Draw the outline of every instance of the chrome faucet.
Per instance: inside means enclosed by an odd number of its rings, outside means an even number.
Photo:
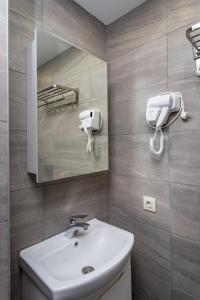
[[[66,237],[68,238],[72,238],[76,236],[79,230],[87,230],[90,225],[89,223],[82,222],[78,222],[78,219],[83,219],[87,217],[87,215],[74,215],[76,216],[71,216],[69,219],[70,223],[70,227],[66,230]]]

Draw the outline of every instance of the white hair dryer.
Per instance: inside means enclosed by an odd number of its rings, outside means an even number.
[[[147,103],[146,114],[146,120],[148,124],[151,128],[155,129],[155,134],[150,140],[150,149],[152,153],[157,155],[161,155],[164,149],[164,137],[162,131],[162,129],[167,127],[173,123],[180,115],[183,120],[188,120],[189,116],[184,109],[184,104],[182,96],[179,92],[167,92],[154,97],[149,99]],[[156,137],[158,132],[160,132],[160,146],[159,150],[155,150],[155,145]],[[176,116],[168,123],[167,122],[171,113],[174,113],[177,112]]]

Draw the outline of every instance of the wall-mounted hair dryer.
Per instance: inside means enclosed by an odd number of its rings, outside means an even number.
[[[98,109],[94,108],[90,108],[90,109],[83,111],[79,114],[79,118],[81,122],[81,125],[78,127],[86,133],[88,137],[88,141],[86,149],[87,152],[92,152],[93,147],[92,146],[94,142],[94,141],[91,135],[99,133],[101,130],[103,125],[103,121],[101,113]]]
[[[188,120],[189,116],[184,109],[184,104],[182,96],[179,92],[167,92],[154,97],[149,99],[147,103],[146,114],[146,120],[148,124],[151,128],[155,129],[155,134],[150,140],[150,149],[152,153],[158,155],[162,154],[164,147],[164,137],[162,131],[162,129],[167,127],[173,123],[180,115],[183,120]],[[155,150],[155,143],[158,132],[160,133],[160,146],[159,150]],[[177,113],[173,119],[167,123],[171,113]]]

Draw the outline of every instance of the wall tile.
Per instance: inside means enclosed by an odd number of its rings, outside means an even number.
[[[11,294],[10,299],[13,300],[21,300],[22,298],[21,281],[21,277],[21,273],[19,273],[20,275],[16,274],[11,274],[11,292],[10,292]]]
[[[28,189],[11,192],[11,251],[21,250],[21,249],[39,241],[43,238],[42,220],[43,216],[43,187]]]
[[[108,52],[109,58],[123,54],[131,50],[155,39],[165,34],[166,32],[166,5],[165,1],[155,0],[151,1],[146,1],[141,5],[129,13],[124,17],[111,24],[108,28]]]
[[[50,185],[45,186],[44,195],[44,232],[45,236],[49,236],[62,231],[66,229],[69,224],[68,217],[75,214],[84,214],[89,215],[87,219],[91,219],[95,217],[103,217],[107,214],[108,188],[108,178],[107,174],[102,176],[96,176],[88,178],[83,178],[79,180],[76,180]]]
[[[200,249],[200,244],[187,240],[181,239],[175,236],[172,236],[171,241],[171,257],[172,279],[172,283],[178,286],[187,293],[199,299],[200,289],[200,267],[199,269],[200,261],[200,255],[199,257]]]
[[[136,134],[138,135],[124,136],[114,136],[110,138],[110,160],[111,170],[113,174],[123,175],[137,177],[141,178],[154,179],[168,181],[169,179],[169,169],[168,152],[168,140],[166,135],[165,138],[165,150],[164,155],[158,158],[153,156],[150,151],[149,146],[149,140],[152,135],[148,134]]]
[[[166,1],[168,5],[167,10],[167,31],[170,32],[176,29],[191,23],[192,22],[199,21],[200,8],[200,4],[198,0],[168,0],[168,2]]]
[[[110,220],[113,225],[119,226],[133,233],[134,235],[134,246],[132,251],[133,267],[133,275],[135,262],[138,268],[145,268],[149,271],[158,276],[170,282],[170,233],[166,231],[158,229],[148,225],[137,222],[135,218],[130,216],[131,215],[124,216],[123,212],[117,212],[114,207],[110,214]]]
[[[180,80],[186,78],[193,77],[195,73],[195,63],[193,57],[192,47],[189,41],[187,40],[186,35],[186,29],[189,27],[187,26],[176,30],[173,32],[167,35],[168,41],[168,79],[171,83],[175,80]]]
[[[27,51],[27,47],[32,40],[33,40],[34,34],[34,27],[35,27],[34,23],[23,17],[15,13],[11,12],[10,11],[9,18],[9,36],[10,34],[9,41],[9,68],[23,73],[26,73],[26,65]]]
[[[132,89],[141,89],[145,87],[160,83],[166,83],[167,79],[167,46],[166,37],[162,37],[158,39],[149,43],[148,47],[145,45],[130,51],[127,53],[118,57],[110,59],[110,84],[118,84],[125,81],[132,82]]]
[[[171,217],[171,229],[173,233],[182,237],[194,240],[200,242],[200,187],[176,184],[170,184],[170,197],[171,213],[170,211]]]
[[[26,87],[26,75],[21,73],[10,70],[9,75],[10,87],[9,91],[10,101],[10,130],[22,130],[26,131],[26,108],[27,110],[26,103],[26,96],[27,92]]]
[[[106,174],[102,176],[87,177],[78,180],[74,180],[56,184],[57,183],[50,185],[46,185],[44,189],[44,211],[45,217],[49,217],[58,214],[62,213],[64,208],[65,208],[67,212],[70,208],[74,209],[73,204],[79,206],[81,203],[93,198],[94,200],[100,197],[99,190],[103,197],[107,192],[107,180],[108,178]]]
[[[39,22],[40,24],[42,21],[42,0],[20,0],[16,1],[14,0],[10,0],[9,3],[9,9],[27,18],[28,19]]]
[[[195,77],[190,78],[179,81],[171,82],[169,84],[169,90],[182,92],[182,94],[185,106],[185,109],[189,114],[191,118],[186,122],[184,121],[180,118],[170,126],[169,130],[170,132],[179,131],[183,131],[200,130],[200,120],[199,116],[200,110],[200,100],[199,102],[200,94],[200,83],[199,78],[195,76]]]
[[[144,289],[140,287],[135,283],[133,281],[133,299],[142,300],[153,300],[155,299],[151,294],[150,296],[149,291],[145,291]]]
[[[140,222],[159,228],[159,229],[170,230],[169,217],[169,184],[165,182],[137,178],[124,176],[118,176],[112,175],[110,179],[110,197],[109,208],[110,212],[114,212],[126,217],[131,220],[133,219]],[[157,213],[153,213],[143,210],[143,197],[144,195],[148,196],[155,197],[157,202],[156,209],[157,207]]]
[[[9,256],[8,258],[9,252],[9,240],[8,242],[9,234],[9,226],[7,222],[2,222],[4,223],[0,223],[0,235],[1,239],[0,248],[0,295],[2,300],[8,300],[9,298],[9,292],[8,294],[9,286],[9,280],[8,276],[9,272]]]
[[[21,274],[19,266],[19,254],[22,249],[40,241],[43,239],[43,224],[42,220],[43,216],[43,186],[38,188],[28,189],[11,192],[10,199],[11,206],[10,208],[11,218],[10,216],[11,224],[11,299],[16,300],[21,300]]]
[[[12,278],[11,280],[11,295],[12,293],[12,289],[14,292],[13,285],[20,281],[21,283],[21,269],[19,265],[19,261],[20,249],[16,250],[13,249],[11,252],[10,263],[10,269]],[[18,300],[17,294],[19,293],[16,293],[16,297]],[[18,281],[16,277],[18,277],[19,280]],[[13,278],[14,280],[14,282],[12,282]],[[19,287],[18,285],[18,289],[20,289]]]
[[[156,229],[150,226],[147,226],[140,223],[134,222],[133,233],[134,231],[135,241],[132,255],[133,261],[133,266],[135,260],[137,266],[138,264],[138,268],[146,268],[150,272],[169,282],[170,282],[170,233],[165,231]]]
[[[20,252],[21,250],[19,249],[11,252],[10,269],[11,275],[10,294],[11,294],[10,296],[11,300],[22,300],[22,273],[21,269],[19,265],[19,258]]]
[[[15,226],[28,224],[30,222],[38,221],[42,219],[43,215],[43,187],[36,187],[38,188],[27,189],[15,191],[11,192],[10,196],[11,208],[11,225],[15,227]]]
[[[98,56],[105,59],[106,57],[106,33],[105,26],[84,10],[78,5],[74,1],[68,0],[70,1],[58,0],[54,1],[50,0],[43,0],[43,19],[44,29],[57,35],[61,37],[65,40]]]
[[[158,276],[156,276],[152,273],[146,270],[147,269],[137,265],[137,260],[136,260],[134,261],[133,262],[133,277],[135,281],[136,285],[140,286],[146,293],[146,294],[151,296],[146,298],[148,300],[153,299],[166,300],[170,300],[171,298],[171,284],[168,282],[162,279]],[[145,300],[145,298],[143,299],[141,300]]]
[[[0,138],[1,142],[0,153],[0,222],[4,221],[8,219],[8,140],[7,123],[0,122]]]
[[[109,89],[109,94],[110,98],[109,105],[109,127],[110,135],[119,135],[139,133],[153,133],[153,131],[146,122],[146,105],[149,98],[157,95],[166,91],[167,91],[167,84],[160,84],[138,90],[133,90],[133,83],[130,81],[125,81],[118,84],[112,84]]]
[[[170,179],[171,183],[172,182],[195,185],[199,185],[200,179],[200,155],[199,151],[200,143],[200,132],[184,132],[170,133]]]
[[[48,218],[43,221],[44,239],[46,239],[59,233],[65,231],[68,226],[68,217],[70,217],[66,215],[66,212],[65,214],[61,214],[53,216],[52,216]]]
[[[21,131],[11,131],[10,134],[10,187],[11,191],[16,190],[27,188],[34,186],[36,186],[36,184],[34,176],[27,173],[27,153],[26,134],[28,133]]]
[[[12,231],[15,230],[15,235],[14,233],[11,237],[11,246],[12,252],[16,249],[21,250],[27,247],[39,242],[43,239],[43,235],[42,226],[43,225],[42,221],[38,221],[28,224],[27,226],[23,225],[16,226],[13,230],[13,228],[11,229]]]
[[[187,294],[181,290],[177,287],[173,285],[172,288],[172,300],[198,300],[198,299],[193,297],[193,296]]]

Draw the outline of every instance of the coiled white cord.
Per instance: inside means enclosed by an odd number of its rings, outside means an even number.
[[[178,112],[174,118],[168,123],[158,128],[157,127],[152,125],[147,121],[147,123],[151,128],[155,129],[155,133],[153,137],[150,138],[150,149],[152,153],[156,155],[160,155],[163,153],[164,147],[164,138],[162,130],[163,129],[168,127],[177,120],[180,115],[182,119],[186,121],[189,119],[189,116],[187,112],[185,112],[184,102],[183,101],[182,94],[179,92],[175,92],[175,94],[179,95],[181,102],[180,110]],[[158,132],[160,132],[160,146],[159,150],[155,150],[155,144]],[[173,92],[166,92],[168,93],[163,93],[159,95],[161,96],[166,94],[170,94]]]
[[[162,131],[162,129],[161,128],[157,129],[156,127],[155,132],[155,133],[153,137],[151,138],[150,139],[150,149],[153,154],[160,155],[163,153],[164,147],[164,137]],[[158,151],[155,150],[154,143],[155,143],[158,131],[160,131],[160,147]]]

